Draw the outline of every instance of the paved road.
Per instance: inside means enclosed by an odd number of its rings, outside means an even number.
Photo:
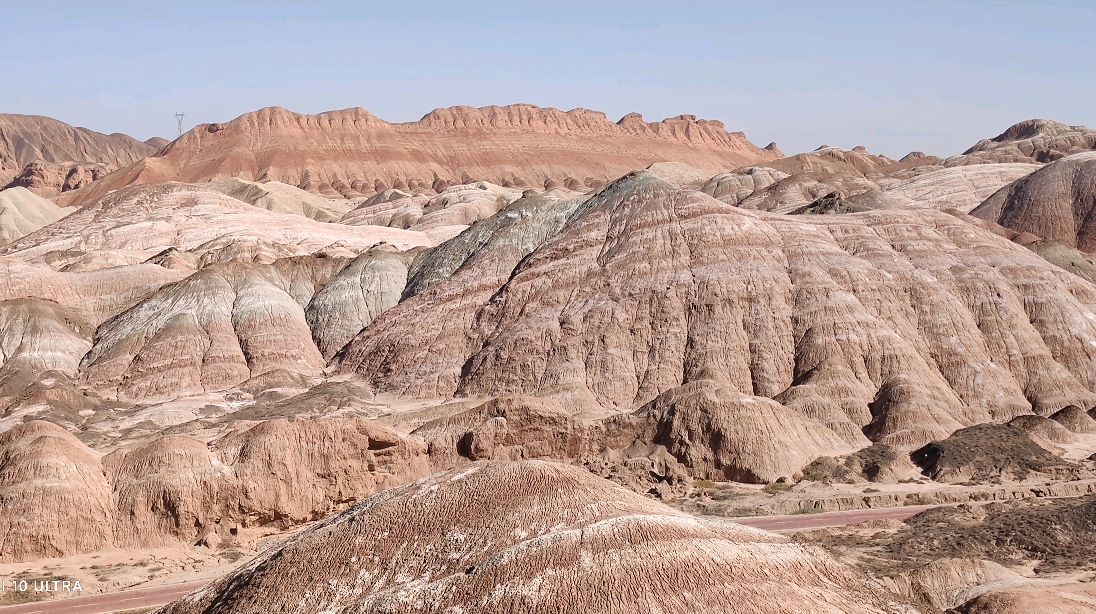
[[[0,607],[0,613],[5,614],[103,614],[160,606],[171,602],[209,583],[209,579],[190,582],[165,585],[119,592],[25,604],[16,606]]]
[[[939,505],[923,505],[888,508],[881,508],[788,515],[730,518],[733,522],[771,531],[789,531],[841,526],[879,519],[894,519],[903,520],[925,510],[930,509]]]
[[[122,611],[164,605],[207,584],[207,580],[167,585],[106,594],[6,607],[0,607],[0,614],[105,614]],[[778,516],[731,518],[733,522],[771,531],[789,531],[848,525],[875,519],[904,519],[936,505],[884,508]]]

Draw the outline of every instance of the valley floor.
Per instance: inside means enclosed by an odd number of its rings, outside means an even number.
[[[795,540],[821,544],[852,560],[858,557],[857,546],[849,546],[848,535],[875,534],[881,529],[893,530],[920,513],[948,506],[967,504],[981,505],[997,501],[1021,502],[1025,499],[1059,498],[1054,493],[1065,493],[1063,500],[1071,500],[1081,494],[1096,492],[1096,479],[1079,481],[1005,486],[969,486],[930,484],[827,485],[807,482],[785,489],[726,483],[701,484],[695,497],[669,502],[692,513],[789,535]],[[142,612],[171,602],[231,572],[269,548],[277,548],[289,538],[315,524],[310,523],[288,531],[245,534],[230,547],[183,546],[149,549],[116,549],[67,557],[0,565],[0,579],[63,579],[81,580],[83,593],[0,593],[0,614],[103,614],[119,612]],[[1080,599],[1096,599],[1096,590],[1085,573],[1071,573],[1032,579],[1021,573],[994,588],[1018,589],[1033,595],[1042,591],[1066,591]],[[933,501],[927,504],[901,505],[900,501]],[[792,508],[793,513],[779,513]]]

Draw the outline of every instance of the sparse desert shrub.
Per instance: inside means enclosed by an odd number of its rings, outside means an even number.
[[[1002,424],[980,424],[957,431],[945,440],[933,442],[913,452],[909,457],[929,477],[937,481],[952,482],[985,483],[993,480],[1010,479],[1023,480],[1033,473],[1041,473],[1064,479],[1074,477],[1079,467],[1073,463],[1060,459],[1035,443],[1025,431],[1014,426]]]
[[[767,484],[762,488],[762,491],[770,495],[774,495],[786,492],[792,489],[793,485],[789,483],[773,483]]]

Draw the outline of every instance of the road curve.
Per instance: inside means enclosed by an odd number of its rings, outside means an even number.
[[[104,594],[26,604],[15,606],[0,607],[0,614],[106,614],[128,610],[161,606],[173,601],[208,584],[211,580],[201,580]],[[742,517],[727,519],[733,522],[761,529],[780,532],[839,526],[879,519],[904,519],[936,506],[925,505],[891,508],[882,508],[775,516]]]

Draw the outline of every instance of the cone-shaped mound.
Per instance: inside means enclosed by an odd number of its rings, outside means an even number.
[[[537,461],[482,463],[436,475],[367,499],[351,510],[324,522],[208,588],[165,608],[165,613],[354,612],[604,613],[657,612],[668,614],[702,612],[880,612],[889,608],[880,591],[821,551],[787,541],[782,537],[721,521],[702,520],[658,504],[573,466]]]

